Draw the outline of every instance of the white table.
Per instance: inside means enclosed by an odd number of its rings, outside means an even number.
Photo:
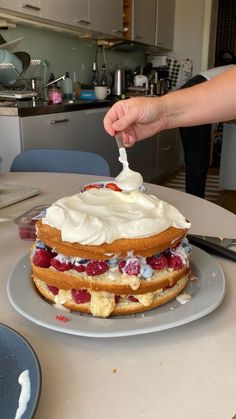
[[[18,259],[28,252],[31,242],[20,239],[15,225],[11,222],[0,223],[0,253],[1,257],[0,270],[0,320],[20,333],[29,341],[37,353],[42,369],[42,392],[35,419],[56,419],[60,418],[77,419],[146,419],[231,419],[236,413],[236,264],[221,258],[217,258],[225,273],[227,289],[223,302],[214,312],[204,318],[176,328],[149,334],[110,339],[77,337],[49,330],[30,322],[15,311],[8,300],[6,289],[8,275]],[[230,237],[236,237],[236,219],[235,215],[207,201],[168,188],[147,184],[147,191],[175,205],[192,223],[191,232]],[[59,197],[77,192],[82,184],[86,183],[93,178],[87,176],[64,174],[8,173],[0,176],[0,183],[40,187],[41,194],[0,210],[0,217],[14,218],[37,204],[52,202]]]

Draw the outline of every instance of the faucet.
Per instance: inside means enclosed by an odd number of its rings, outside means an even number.
[[[61,76],[56,79],[55,79],[50,82],[46,83],[47,84],[42,85],[41,89],[45,88],[53,84],[59,82],[57,81],[64,80],[66,78],[66,74],[65,74]]]

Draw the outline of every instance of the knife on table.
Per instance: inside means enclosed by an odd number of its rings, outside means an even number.
[[[236,245],[236,239],[224,238],[216,237],[201,235],[188,234],[187,237],[190,243],[208,252],[216,255],[221,256],[236,262],[236,251],[230,249],[231,246]]]

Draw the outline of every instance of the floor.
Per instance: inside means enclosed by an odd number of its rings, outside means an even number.
[[[214,169],[209,169],[209,171],[206,184],[206,188],[205,199],[215,203],[228,210],[236,214],[236,191],[224,190],[219,189],[218,183],[219,175],[218,170]],[[164,186],[170,187],[178,190],[185,191],[185,176],[184,167],[182,169],[161,183],[156,182]],[[156,183],[154,179],[153,183]]]

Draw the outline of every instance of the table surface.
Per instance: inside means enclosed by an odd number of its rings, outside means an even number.
[[[51,203],[60,197],[78,192],[82,185],[96,179],[85,175],[33,173],[8,173],[0,175],[0,184],[32,186],[40,189],[41,194],[0,210],[0,218],[8,218],[10,222],[0,222],[0,252],[1,256],[0,271],[0,292],[1,322],[13,328],[24,336],[34,348],[40,361],[42,372],[42,392],[35,419],[56,419],[60,418],[77,419],[99,419],[104,418],[123,419],[190,419],[231,419],[236,413],[236,288],[236,264],[223,258],[216,258],[224,272],[226,280],[226,294],[222,303],[215,311],[203,318],[179,327],[159,332],[142,335],[106,339],[79,337],[50,330],[34,324],[17,313],[9,302],[6,289],[8,276],[17,261],[28,252],[32,242],[20,240],[17,229],[12,220],[28,209],[40,204]],[[146,184],[146,191],[175,205],[192,223],[191,232],[234,238],[236,234],[236,219],[235,215],[205,200],[177,191],[156,185]]]

